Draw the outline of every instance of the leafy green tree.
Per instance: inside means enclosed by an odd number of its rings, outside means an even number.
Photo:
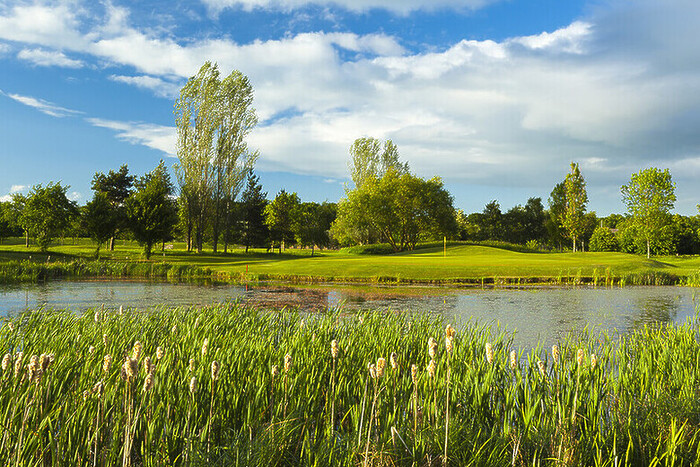
[[[144,247],[144,253],[147,259],[150,259],[153,245],[170,237],[177,222],[177,204],[173,198],[174,188],[171,182],[170,177],[162,159],[158,166],[151,172],[138,179],[135,184],[136,190],[126,201],[126,210],[130,227],[135,239]]]
[[[312,250],[311,256],[314,255],[315,246],[324,247],[329,246],[330,242],[329,232],[332,224],[336,217],[337,210],[335,204],[325,202],[321,204],[308,202],[300,205],[296,215],[294,226],[296,242],[303,246],[310,246]]]
[[[631,175],[630,183],[621,187],[622,198],[628,209],[637,232],[646,243],[646,256],[650,257],[652,242],[659,237],[662,231],[670,222],[670,212],[673,208],[676,200],[675,191],[675,184],[668,169],[662,171],[657,168],[648,168]]]
[[[700,227],[700,216],[683,216],[679,214],[672,215],[670,227],[671,227],[674,247],[674,251],[678,254],[685,255],[695,255],[700,253],[700,237],[698,234]]]
[[[95,255],[99,259],[101,245],[112,238],[115,231],[115,226],[119,221],[117,216],[119,215],[113,206],[105,192],[99,191],[95,192],[92,200],[86,204],[82,210],[81,221],[82,226],[91,238],[97,244]]]
[[[564,183],[565,189],[565,206],[564,215],[561,223],[563,227],[572,241],[573,251],[577,252],[577,238],[583,234],[585,229],[584,220],[584,216],[588,199],[585,181],[581,173],[577,163],[572,162],[570,171],[567,175]]]
[[[497,200],[493,200],[486,204],[482,212],[482,224],[481,228],[484,238],[490,240],[504,240],[503,231],[503,215],[500,208],[500,205]]]
[[[265,223],[269,229],[271,238],[273,242],[277,242],[279,247],[280,254],[286,244],[291,244],[295,241],[294,230],[294,225],[300,203],[299,196],[295,193],[287,193],[283,188],[277,195],[274,200],[265,207]]]
[[[247,178],[247,186],[241,196],[240,208],[241,214],[241,240],[246,249],[246,254],[250,247],[264,245],[267,241],[269,237],[269,231],[265,222],[265,216],[264,212],[267,205],[267,192],[262,192],[263,188],[259,181],[259,177],[250,171]]]
[[[193,246],[201,253],[206,232],[211,228],[215,252],[221,229],[227,230],[227,223],[231,218],[230,214],[246,174],[253,166],[258,154],[248,148],[245,138],[258,122],[252,105],[253,90],[248,78],[238,71],[234,71],[226,78],[221,80],[217,65],[207,61],[195,76],[189,79],[181,91],[175,106],[177,133],[177,153],[179,161],[175,166],[178,183],[181,189],[180,202],[187,234],[188,252]]]
[[[566,207],[566,188],[563,181],[555,185],[548,200],[549,209],[548,216],[545,220],[545,227],[549,233],[549,238],[553,245],[557,246],[560,251],[563,249],[563,241],[565,240],[566,232],[562,226],[562,220],[564,219]]]
[[[124,163],[117,172],[110,170],[107,174],[96,172],[92,181],[92,188],[95,193],[102,193],[109,202],[111,210],[112,225],[109,238],[110,242],[110,251],[114,251],[115,239],[119,231],[126,228],[126,214],[124,208],[124,203],[131,193],[134,181],[134,177],[129,174],[128,166]],[[107,228],[106,224],[103,228]]]
[[[589,242],[589,247],[590,251],[601,252],[607,252],[618,251],[619,247],[614,233],[607,227],[600,226],[595,229]]]
[[[27,196],[17,195],[13,197],[17,205],[21,205],[20,223],[28,236],[32,236],[42,251],[47,251],[49,245],[55,237],[60,236],[71,224],[71,220],[78,215],[77,204],[67,198],[66,193],[69,186],[62,186],[60,182],[56,183],[51,182],[47,186],[35,185]]]
[[[399,162],[399,155],[397,146],[390,140],[385,141],[383,145],[378,139],[368,137],[356,139],[350,148],[351,162],[350,172],[355,188],[361,188],[364,183],[371,178],[381,178],[391,169],[400,174],[405,174],[409,172],[408,164]]]
[[[16,221],[15,212],[11,202],[0,202],[0,244],[3,238],[20,235],[22,231],[17,222]]]

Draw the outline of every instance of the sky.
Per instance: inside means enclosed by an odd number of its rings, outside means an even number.
[[[38,184],[61,181],[80,205],[92,198],[90,182],[95,172],[106,172],[126,163],[132,174],[141,175],[153,169],[162,158],[170,168],[177,161],[174,104],[180,89],[205,61],[217,62],[223,77],[236,69],[250,77],[259,124],[248,137],[248,144],[261,152],[255,169],[271,199],[281,188],[297,192],[303,201],[338,201],[348,183],[349,147],[356,138],[368,136],[392,140],[413,172],[422,177],[441,177],[459,209],[474,213],[495,198],[504,211],[537,195],[546,201],[554,185],[563,180],[572,161],[578,162],[588,185],[589,209],[601,215],[625,212],[619,189],[636,172],[649,167],[669,168],[677,187],[676,213],[696,215],[700,194],[700,7],[698,0],[194,0],[91,0],[3,0],[0,4],[0,201]]]

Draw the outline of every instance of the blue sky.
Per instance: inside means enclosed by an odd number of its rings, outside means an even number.
[[[173,104],[181,86],[207,60],[217,62],[224,75],[236,68],[251,78],[260,125],[249,136],[249,144],[261,151],[256,170],[271,198],[280,188],[298,192],[303,200],[338,201],[348,180],[348,147],[361,135],[393,140],[413,171],[424,177],[440,176],[453,194],[456,206],[468,212],[480,211],[487,202],[498,198],[504,210],[534,195],[546,199],[554,184],[563,179],[571,160],[579,162],[588,184],[590,207],[601,215],[624,211],[618,190],[633,173],[650,166],[669,168],[677,184],[676,212],[695,215],[700,198],[700,59],[697,50],[700,26],[700,3],[695,0],[401,0],[154,0],[150,1],[6,0],[0,4],[0,199],[36,184],[61,180],[80,204],[91,198],[90,181],[96,171],[105,172],[126,163],[137,176],[154,168],[162,157],[170,167],[176,160]]]

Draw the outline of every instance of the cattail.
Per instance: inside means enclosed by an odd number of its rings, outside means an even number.
[[[132,359],[126,356],[124,362],[122,366],[123,371],[122,374],[123,374],[122,378],[130,381],[134,380],[138,372],[138,362],[136,359]]]
[[[418,378],[418,368],[416,364],[412,364],[411,367],[411,374],[412,382],[415,384],[417,384]]]
[[[30,382],[38,382],[41,377],[41,369],[39,365],[39,358],[37,355],[33,355],[30,359],[30,363],[27,366],[27,377]]]
[[[591,354],[590,359],[591,368],[593,371],[596,367],[597,363],[597,358],[595,354]]]
[[[105,332],[103,335],[103,343],[105,347],[108,345],[107,340],[107,335]]]
[[[2,370],[4,373],[9,366],[12,358],[10,354],[8,353],[3,357],[2,364]]]
[[[451,354],[453,349],[453,337],[451,336],[447,336],[445,339],[445,344],[446,352],[449,354]]]
[[[147,375],[151,373],[151,361],[150,357],[145,357],[143,366],[144,370],[144,373]]]
[[[98,381],[94,386],[92,392],[97,394],[98,398],[101,398],[103,394],[104,390],[104,385],[102,381]]]
[[[140,358],[142,351],[142,345],[140,341],[136,341],[134,344],[133,349],[133,355],[134,355],[133,359],[138,361]]]
[[[511,350],[510,355],[510,366],[511,370],[513,370],[517,369],[518,364],[517,359],[517,355],[515,350]]]
[[[197,389],[197,381],[196,377],[193,376],[190,381],[189,388],[191,394],[194,395]]]
[[[279,367],[276,365],[272,365],[271,372],[273,378],[279,375]]]
[[[428,343],[428,350],[429,356],[433,359],[435,358],[438,346],[437,341],[432,337],[430,337]]]
[[[557,364],[559,363],[560,351],[559,347],[556,344],[552,346],[552,355],[554,363]]]
[[[164,354],[163,348],[160,346],[158,346],[156,350],[156,359],[159,361],[163,358]]]
[[[290,354],[286,354],[284,358],[284,369],[285,373],[290,371],[289,370],[291,369],[292,361],[292,357]]]
[[[52,360],[50,355],[46,354],[41,354],[39,361],[40,367],[42,371],[42,372],[46,372],[48,369]]]
[[[147,392],[149,391],[153,388],[154,384],[154,378],[152,373],[149,373],[145,378],[142,390],[143,392]]]
[[[220,365],[218,361],[213,361],[211,365],[211,372],[212,380],[216,381],[219,377]]]
[[[10,332],[14,332],[15,328],[14,329],[14,325],[12,321],[8,321],[7,323],[8,329],[9,327]]]
[[[105,373],[109,373],[112,362],[112,356],[108,354],[104,356],[103,361],[103,372]]]
[[[173,335],[177,333],[178,327],[177,329],[177,325],[173,325],[172,329],[171,330],[171,334],[173,334]]]
[[[370,363],[369,366],[369,372],[372,379],[376,379],[377,377],[377,373],[375,364]]]
[[[494,360],[494,352],[493,347],[491,343],[487,342],[485,346],[486,355],[487,363],[492,364]]]
[[[377,376],[380,378],[384,376],[387,360],[382,357],[380,357],[377,361],[376,366],[377,372]]]
[[[94,354],[95,350],[95,347],[94,346],[90,346],[88,350],[88,352],[90,355]]]
[[[448,324],[445,330],[446,339],[447,338],[454,338],[456,334],[456,332],[455,328]]]
[[[398,364],[398,356],[395,351],[390,354],[390,364],[393,370],[397,370],[399,365]]]
[[[208,345],[209,341],[208,338],[205,338],[205,339],[202,346],[201,352],[202,356],[206,356],[206,355],[208,351]]]
[[[118,313],[120,314],[118,315],[123,315],[123,307],[124,306],[120,305]]]
[[[579,367],[583,365],[584,361],[585,355],[584,349],[580,348],[579,348],[577,352],[577,363]]]
[[[191,358],[189,361],[189,370],[190,372],[194,372],[195,370],[195,362],[194,358]]]
[[[300,329],[304,329],[305,327],[305,321],[302,319],[300,322],[299,327],[300,325]]]
[[[339,351],[339,348],[337,340],[333,339],[331,342],[331,354],[333,359],[336,359],[338,355]]]
[[[99,311],[95,311],[94,316],[94,320],[97,324],[98,321],[99,323],[100,317]]]
[[[427,367],[427,369],[428,373],[431,378],[434,378],[436,373],[436,363],[434,359],[432,359]]]
[[[202,317],[198,316],[195,321],[194,326],[194,328],[197,328],[200,322],[200,318]]]
[[[546,372],[546,368],[544,363],[540,360],[538,360],[538,365],[540,373],[543,376],[545,376]]]
[[[16,357],[15,363],[14,366],[14,376],[18,378],[22,366],[23,352],[19,352]]]

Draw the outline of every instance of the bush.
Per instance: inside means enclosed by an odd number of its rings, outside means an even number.
[[[619,251],[619,247],[614,233],[612,233],[608,227],[597,227],[595,230],[590,240],[589,246],[591,251],[604,252]]]

